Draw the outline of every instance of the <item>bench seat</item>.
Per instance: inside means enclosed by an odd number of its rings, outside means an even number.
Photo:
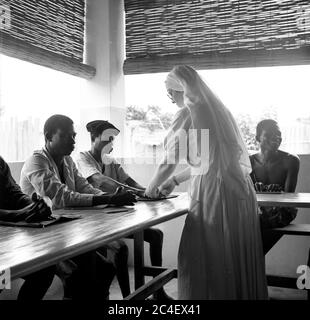
[[[310,224],[289,224],[288,226],[281,228],[273,228],[272,230],[282,234],[291,235],[293,235],[310,236]]]

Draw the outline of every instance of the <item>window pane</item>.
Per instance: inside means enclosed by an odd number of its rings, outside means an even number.
[[[0,55],[0,123],[0,133],[1,137],[0,150],[0,155],[4,157],[6,161],[22,161],[29,157],[34,149],[40,149],[44,145],[43,126],[46,119],[50,116],[57,113],[66,115],[73,119],[75,123],[77,132],[79,130],[80,116],[80,89],[84,82],[82,79],[46,68],[15,59]]]
[[[230,69],[199,71],[204,79],[217,94],[234,115],[239,125],[250,152],[254,152],[258,147],[255,141],[255,129],[258,122],[263,119],[270,118],[277,120],[282,131],[283,141],[280,149],[293,153],[301,154],[310,152],[310,100],[308,86],[308,77],[310,70],[310,66],[292,66],[288,67],[277,67]],[[161,115],[167,113],[174,114],[177,110],[177,106],[173,105],[167,96],[164,81],[167,73],[132,75],[125,77],[126,83],[126,97],[127,115],[132,113],[132,106],[147,113],[149,106],[157,107]],[[126,145],[130,146],[129,156],[141,156],[141,151],[135,152],[142,149],[149,150],[150,143],[153,149],[161,147],[160,135],[164,135],[163,129],[156,129],[152,134],[146,135],[146,139],[141,139],[139,135],[135,136],[135,132],[139,132],[143,127],[148,125],[149,121],[146,117],[137,122],[139,115],[135,117],[127,117],[127,129],[131,134],[127,134],[127,140]],[[157,136],[152,140],[151,135]],[[145,154],[150,155],[149,151]]]

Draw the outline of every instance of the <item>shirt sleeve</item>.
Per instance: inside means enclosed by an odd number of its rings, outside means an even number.
[[[65,207],[70,206],[91,206],[93,201],[93,193],[87,194],[82,194],[78,192],[70,190],[67,185],[62,183],[55,173],[50,167],[48,160],[44,156],[38,155],[34,155],[29,159],[25,163],[24,173],[26,177],[33,186],[37,193],[42,196],[46,196],[50,198],[53,204],[53,208],[56,209]]]
[[[100,170],[97,167],[87,156],[82,153],[81,152],[76,160],[78,168],[79,171],[84,178],[87,179],[93,175],[98,173],[102,174]]]
[[[15,209],[19,209],[23,208],[32,203],[32,201],[30,197],[22,192],[19,186],[15,181],[11,174],[10,168],[9,167],[7,163],[1,158],[0,159],[0,163],[1,173],[0,173],[3,185],[5,196],[5,209],[13,210]]]
[[[115,169],[117,177],[117,181],[121,183],[125,183],[128,178],[130,177],[123,168],[120,163],[119,163],[115,160],[113,160],[113,165]]]
[[[98,189],[93,187],[80,173],[73,162],[72,161],[74,175],[76,191],[77,191],[84,194],[87,194],[100,195],[104,193],[102,191]]]
[[[189,114],[187,110],[181,108],[177,113],[170,127],[167,135],[164,141],[164,157],[163,161],[166,163],[171,164],[179,163],[182,160],[186,160],[188,156],[189,141],[188,136],[188,132],[190,128],[191,123],[191,119]]]

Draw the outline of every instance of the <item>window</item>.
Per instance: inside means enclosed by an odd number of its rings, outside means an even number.
[[[281,128],[283,139],[281,149],[296,154],[310,153],[310,101],[308,85],[310,66],[300,66],[253,68],[209,70],[199,72],[210,86],[218,95],[234,115],[241,129],[244,138],[250,152],[254,152],[259,148],[255,142],[255,130],[257,122],[265,118],[272,118],[277,120]],[[160,154],[162,147],[162,138],[165,134],[166,128],[156,128],[152,131],[150,127],[154,120],[149,115],[151,106],[158,110],[157,119],[167,114],[173,114],[178,110],[176,106],[172,104],[167,96],[164,84],[166,73],[130,75],[125,77],[126,87],[127,125],[126,124],[128,153],[132,156],[152,156],[156,149]],[[140,110],[136,117],[132,116],[134,109]],[[140,120],[142,109],[147,115]],[[148,127],[148,134],[142,133],[145,127]],[[167,117],[169,122],[171,118]]]
[[[80,115],[81,105],[80,92],[85,80],[63,73],[15,59],[0,55],[0,133],[1,137],[0,150],[0,155],[4,157],[6,161],[23,161],[32,154],[33,150],[42,148],[44,143],[43,130],[43,125],[46,119],[50,116],[57,113],[64,114],[72,118],[75,123],[77,132],[86,131],[84,128],[80,128]],[[77,143],[81,140],[77,138]]]
[[[166,73],[160,73],[158,74],[150,74],[125,76],[126,115],[125,136],[126,141],[124,145],[126,146],[125,155],[129,157],[142,157],[149,158],[160,157],[163,151],[163,141],[169,127],[174,116],[178,109],[176,105],[172,104],[167,95],[164,84]]]

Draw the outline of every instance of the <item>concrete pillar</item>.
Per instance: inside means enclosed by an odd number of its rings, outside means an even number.
[[[125,117],[126,113],[125,104],[125,89],[123,69],[123,64],[125,57],[125,21],[124,0],[110,0],[110,66],[110,121],[118,127],[121,131],[115,145],[116,154],[119,156],[123,156],[124,144],[123,145],[124,137]]]
[[[121,130],[121,133],[116,141],[114,149],[114,155],[120,156],[122,149],[122,133],[124,132],[125,106],[123,64],[125,53],[124,42],[125,37],[124,30],[124,5],[123,0],[92,0],[87,2],[86,23],[86,30],[85,59],[86,63],[95,67],[97,71],[96,76],[91,80],[86,80],[82,95],[81,108],[81,124],[85,129],[85,124],[89,121],[97,119],[104,119],[110,121]],[[89,138],[87,132],[81,128],[79,148],[84,149],[89,147]]]

